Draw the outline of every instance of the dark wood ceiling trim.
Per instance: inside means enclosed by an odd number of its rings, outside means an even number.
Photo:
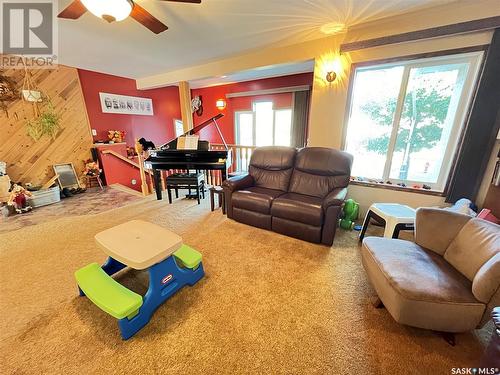
[[[404,33],[382,37],[342,44],[340,48],[340,52],[346,52],[380,46],[384,45],[402,43],[445,36],[488,30],[498,28],[500,27],[500,16],[491,17],[441,26],[420,30]]]
[[[398,62],[428,58],[468,53],[488,50],[489,44],[485,45],[480,45],[451,49],[428,52],[424,52],[415,54],[405,55],[401,55],[393,57],[380,59],[364,61],[351,64],[351,67],[360,67],[387,64]]]

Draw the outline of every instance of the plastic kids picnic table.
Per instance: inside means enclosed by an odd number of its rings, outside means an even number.
[[[117,319],[123,339],[129,339],[149,322],[155,310],[164,302],[177,291],[186,285],[192,286],[204,276],[204,270],[201,262],[202,256],[199,252],[182,243],[182,238],[169,230],[148,222],[140,220],[133,220],[98,233],[95,237],[96,242],[109,257],[105,264],[101,266],[96,263],[92,263],[74,272],[82,296],[86,296],[101,309]],[[144,297],[121,285],[111,276],[128,266],[138,270],[148,270],[149,276],[149,288]]]

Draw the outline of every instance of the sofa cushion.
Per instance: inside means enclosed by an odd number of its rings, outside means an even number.
[[[289,186],[290,179],[293,169],[295,159],[296,149],[289,147],[276,147],[260,147],[253,152],[249,165],[249,174],[254,178],[255,186],[271,189],[287,191]]]
[[[315,226],[321,226],[323,221],[323,217],[322,200],[317,197],[309,196],[293,193],[287,193],[280,196],[273,201],[271,209],[271,215],[277,217],[295,221]]]
[[[381,300],[396,321],[405,324],[427,329],[450,332],[461,332],[473,329],[479,325],[486,306],[477,300],[471,292],[471,282],[457,271],[440,256],[432,251],[426,250],[414,243],[409,241],[372,237],[368,237],[363,241],[362,256],[363,264],[367,273]]]
[[[422,207],[416,210],[415,231],[415,242],[421,246],[443,256],[446,250],[465,224],[472,218],[467,215],[438,208]]]
[[[472,281],[474,277],[481,267],[485,263],[496,254],[500,252],[500,226],[490,222],[481,219],[473,218],[466,223],[444,253],[444,258],[455,268]]]
[[[298,150],[295,160],[295,165],[293,173],[291,177],[289,191],[290,192],[323,198],[332,190],[338,187],[346,187],[349,183],[352,160],[352,156],[347,153],[329,148],[313,147]]]
[[[500,287],[500,253],[497,253],[494,257],[490,258],[479,270],[476,274],[473,280],[472,287],[472,291],[475,297],[479,300],[487,304],[491,299],[493,295]]]
[[[292,237],[299,238],[299,239],[315,243],[320,243],[321,241],[322,228],[317,226],[307,224],[274,216],[272,218],[272,230],[279,233]]]
[[[268,189],[260,187],[251,187],[246,189],[237,191],[232,194],[232,203],[234,207],[248,210],[265,214],[270,214],[271,203],[275,198],[283,194],[283,191]]]
[[[272,217],[270,215],[264,214],[257,212],[244,209],[236,208],[236,206],[233,210],[233,218],[237,221],[245,224],[264,229],[271,230],[272,226],[271,221]]]

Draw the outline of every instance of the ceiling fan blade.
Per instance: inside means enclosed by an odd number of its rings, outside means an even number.
[[[163,1],[177,2],[186,3],[195,3],[200,4],[201,2],[201,0],[160,0]]]
[[[87,10],[85,6],[79,1],[81,0],[74,0],[74,1],[58,14],[58,18],[71,19],[77,19],[81,17]]]
[[[135,2],[130,16],[138,22],[144,26],[152,31],[153,33],[158,34],[168,29],[168,27],[152,15],[146,10],[140,6]]]

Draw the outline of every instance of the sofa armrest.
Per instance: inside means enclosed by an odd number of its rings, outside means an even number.
[[[254,185],[254,181],[253,177],[247,174],[243,174],[245,175],[241,175],[233,177],[229,179],[226,179],[222,184],[223,189],[231,192],[244,189],[248,187],[250,187]]]
[[[451,242],[462,228],[471,218],[470,216],[450,211],[437,208],[420,208],[416,210],[415,233],[415,241],[418,245],[431,250],[440,255],[443,255]]]
[[[324,199],[322,205],[323,209],[326,209],[331,206],[338,206],[342,205],[346,197],[347,193],[347,188],[345,187],[343,188],[337,188],[331,191]]]

